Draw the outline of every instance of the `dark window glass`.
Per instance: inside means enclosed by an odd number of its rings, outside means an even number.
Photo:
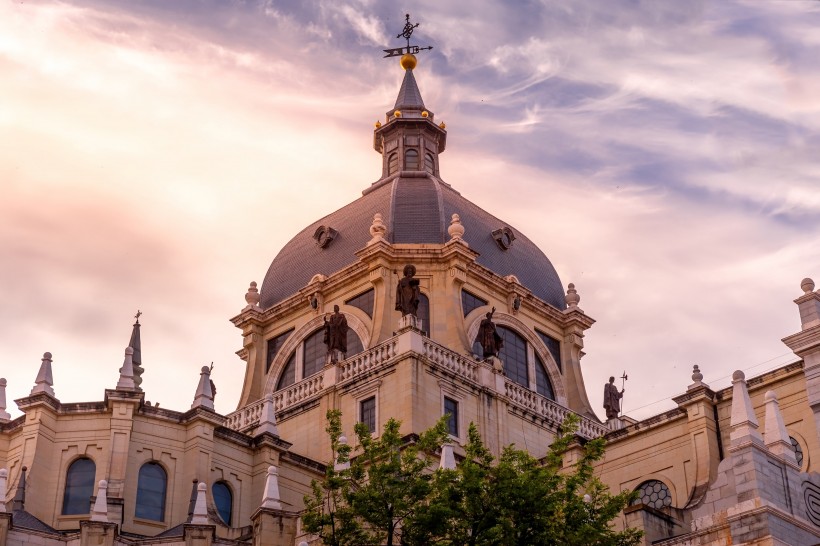
[[[433,155],[429,153],[425,153],[425,169],[427,173],[431,174],[435,174],[435,161]]]
[[[374,296],[375,292],[373,288],[354,297],[346,301],[345,304],[358,308],[366,313],[370,317],[372,318],[374,305]]]
[[[448,433],[453,436],[458,436],[458,402],[446,397],[444,399],[444,413],[449,415],[447,426],[448,426]]]
[[[430,313],[429,300],[427,296],[423,294],[419,294],[419,303],[417,311],[417,318],[421,319],[422,323],[422,330],[426,333],[424,334],[429,334],[430,328]]]
[[[804,457],[803,451],[801,446],[799,442],[795,438],[790,436],[789,439],[792,446],[795,452],[796,459],[798,466],[802,469]]]
[[[232,494],[230,489],[225,482],[215,482],[212,489],[213,500],[220,517],[226,525],[230,526],[232,514]]]
[[[537,353],[535,354],[536,364],[535,368],[536,384],[536,389],[538,393],[552,400],[555,400],[553,389],[544,365]]]
[[[359,337],[351,327],[347,333],[347,351],[346,357],[350,357],[355,355],[363,351],[363,345]]]
[[[470,293],[465,290],[462,290],[461,293],[463,313],[465,317],[471,312],[476,309],[487,305],[488,302]]]
[[[164,517],[167,477],[165,470],[158,463],[150,462],[143,465],[139,470],[137,494],[135,512],[135,517],[156,521],[164,521]]]
[[[323,343],[324,335],[324,329],[319,329],[305,339],[303,351],[303,361],[304,365],[303,372],[303,379],[319,372],[324,367],[327,357],[327,346]]]
[[[419,170],[419,158],[418,151],[413,149],[409,149],[405,151],[405,170]]]
[[[293,331],[293,329],[288,331],[268,340],[267,345],[266,373],[268,373],[273,360],[284,343]]]
[[[652,480],[642,483],[636,490],[639,494],[638,498],[633,503],[633,505],[642,504],[649,506],[656,509],[660,509],[671,505],[672,501],[670,492],[667,486],[662,482],[658,480]]]
[[[397,172],[398,168],[398,154],[394,152],[394,153],[390,154],[388,158],[388,175],[393,174]]]
[[[549,351],[560,371],[562,372],[561,353],[561,349],[559,341],[544,333],[536,330],[536,333]]]
[[[503,340],[503,346],[499,352],[499,357],[503,363],[506,376],[515,382],[529,388],[528,371],[527,350],[526,341],[514,331],[503,326],[497,326],[497,331]]]
[[[276,390],[280,390],[295,383],[296,363],[296,355],[294,351],[286,363],[277,385]]]
[[[89,514],[91,504],[90,500],[94,493],[94,489],[96,473],[96,464],[90,459],[84,457],[73,462],[68,468],[66,478],[62,514],[66,515],[79,514]]]
[[[372,434],[376,429],[376,401],[375,397],[371,397],[364,400],[360,403],[360,422],[365,424]]]

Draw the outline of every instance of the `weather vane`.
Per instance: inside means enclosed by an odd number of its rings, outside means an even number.
[[[397,35],[397,38],[405,38],[407,43],[406,47],[393,48],[382,50],[386,53],[385,58],[389,57],[400,56],[406,54],[416,54],[423,50],[431,50],[433,46],[421,47],[410,44],[410,40],[415,28],[419,26],[419,23],[413,24],[410,21],[410,15],[406,13],[406,23],[401,33]]]
[[[138,309],[137,313],[135,315],[136,322],[139,323],[139,318],[143,313]]]

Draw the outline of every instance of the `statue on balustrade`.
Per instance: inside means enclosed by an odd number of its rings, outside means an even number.
[[[334,305],[334,313],[324,319],[324,336],[323,341],[327,346],[327,352],[330,357],[330,362],[336,362],[338,359],[338,354],[341,353],[343,359],[346,355],[347,351],[347,335],[349,327],[345,315],[339,312],[339,305]]]

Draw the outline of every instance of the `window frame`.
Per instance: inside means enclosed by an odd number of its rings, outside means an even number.
[[[168,494],[168,471],[161,462],[152,459],[145,462],[140,466],[137,476],[137,486],[134,507],[134,515],[135,519],[157,522],[166,522],[166,514],[168,506],[167,500]],[[145,490],[141,488],[143,469],[149,466],[159,468],[163,476],[163,490],[161,498],[161,519],[157,519],[143,514],[138,514],[140,507],[140,492]]]
[[[91,499],[96,493],[96,462],[90,457],[86,455],[82,455],[77,457],[67,466],[64,474],[63,499],[60,516],[73,516],[90,514],[91,510]],[[90,482],[79,485],[70,484],[70,478],[73,466],[84,461],[90,462],[93,467],[93,475]],[[81,502],[85,496],[77,494],[83,492],[81,488],[86,488],[90,493],[86,499],[85,510],[81,512],[67,511],[67,503],[72,501],[75,502]],[[74,495],[72,499],[68,499],[69,493]],[[79,467],[77,471],[80,472]]]
[[[231,520],[233,519],[234,511],[233,512],[234,497],[233,490],[229,483],[223,479],[224,480],[219,480],[213,483],[211,487],[211,494],[213,501],[213,503],[221,520],[229,527],[231,526]],[[219,485],[225,487],[228,493],[230,502],[229,511],[229,518],[227,522],[225,520],[216,500],[217,496],[213,490]]]

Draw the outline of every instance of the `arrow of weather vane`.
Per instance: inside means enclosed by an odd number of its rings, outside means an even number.
[[[415,28],[419,26],[419,23],[414,24],[410,23],[410,18],[409,14],[406,14],[406,22],[402,32],[396,36],[399,38],[405,38],[407,43],[405,47],[387,49],[383,50],[386,53],[385,58],[399,56],[406,54],[416,54],[423,50],[431,50],[433,46],[421,47],[410,44],[410,39]]]

